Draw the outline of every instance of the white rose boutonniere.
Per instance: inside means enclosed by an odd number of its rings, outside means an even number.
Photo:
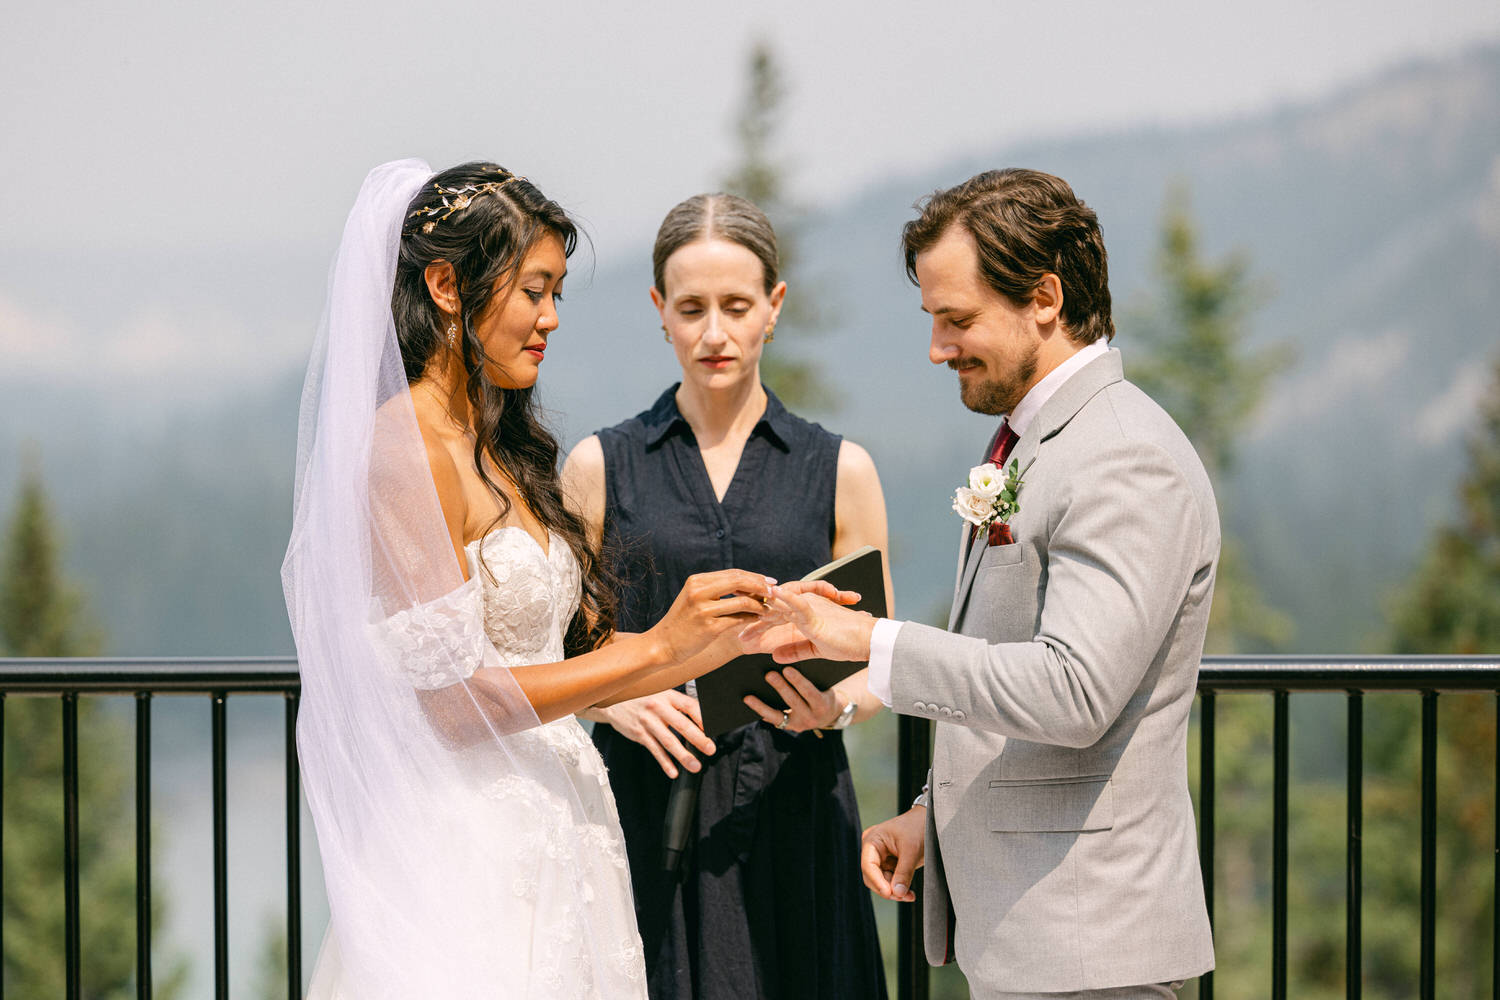
[[[1017,460],[1012,460],[1003,475],[1000,469],[992,463],[985,463],[970,470],[968,485],[959,487],[954,495],[953,508],[963,519],[980,530],[990,529],[990,535],[995,536],[994,526],[1000,527],[1000,538],[991,538],[991,544],[1010,542],[1008,521],[1019,511],[1019,493],[1031,463],[1023,470]]]
[[[977,527],[984,527],[993,516],[993,498],[983,496],[968,487],[959,487],[954,495],[953,508],[964,520]]]
[[[1003,491],[1004,484],[1000,469],[992,463],[986,463],[970,469],[969,480],[969,490],[975,494],[991,501]]]

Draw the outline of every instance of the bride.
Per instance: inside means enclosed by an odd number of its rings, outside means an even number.
[[[329,300],[301,402],[294,524],[282,576],[304,684],[297,736],[304,786],[318,835],[332,920],[310,987],[312,998],[645,997],[644,973],[617,813],[603,766],[573,713],[672,687],[738,654],[737,632],[764,610],[772,580],[735,569],[690,578],[665,619],[643,635],[613,635],[609,586],[579,518],[564,505],[556,471],[557,442],[540,424],[532,392],[553,331],[576,229],[564,211],[524,178],[489,163],[470,163],[434,175],[425,164],[408,159],[372,170],[349,217],[330,279]]]

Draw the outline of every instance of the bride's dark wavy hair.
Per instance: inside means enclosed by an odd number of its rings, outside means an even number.
[[[453,267],[460,304],[458,349],[467,378],[467,394],[475,425],[474,463],[501,510],[490,530],[510,514],[511,502],[487,467],[486,456],[511,480],[541,524],[561,536],[578,560],[582,579],[581,604],[564,637],[568,656],[594,649],[608,639],[614,629],[615,605],[613,582],[605,561],[589,544],[584,521],[564,504],[557,464],[560,445],[543,423],[533,388],[505,389],[484,377],[486,354],[472,327],[496,295],[508,295],[524,258],[540,238],[550,234],[560,240],[569,257],[579,241],[577,227],[562,208],[525,179],[489,162],[470,162],[439,172],[411,199],[403,227],[391,306],[408,384],[418,381],[447,342],[445,317],[433,301],[424,276],[428,265],[444,260]]]

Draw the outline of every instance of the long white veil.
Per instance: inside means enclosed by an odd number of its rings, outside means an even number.
[[[323,962],[338,965],[327,993],[361,999],[578,995],[554,967],[538,970],[558,962],[558,936],[571,937],[564,956],[581,984],[591,981],[588,967],[619,960],[617,941],[590,941],[584,865],[573,880],[547,875],[546,857],[580,850],[566,817],[583,814],[577,795],[556,756],[536,750],[537,716],[485,635],[479,577],[466,581],[453,553],[417,426],[392,318],[391,299],[403,216],[411,199],[433,173],[424,162],[406,159],[371,171],[351,212],[332,268],[327,306],[305,384],[300,418],[293,528],[282,577],[304,685],[297,734],[304,786],[318,838],[332,916]],[[501,785],[512,793],[483,796],[477,790]]]

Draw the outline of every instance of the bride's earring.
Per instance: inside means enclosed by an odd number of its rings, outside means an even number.
[[[670,334],[664,324],[661,328],[664,336],[664,341],[669,344],[673,342]]]
[[[457,325],[455,321],[450,321],[446,331],[446,335],[448,346],[453,349],[456,346],[457,334]]]
[[[776,323],[774,319],[768,326],[764,338],[764,343],[770,343],[774,341],[774,334]]]

